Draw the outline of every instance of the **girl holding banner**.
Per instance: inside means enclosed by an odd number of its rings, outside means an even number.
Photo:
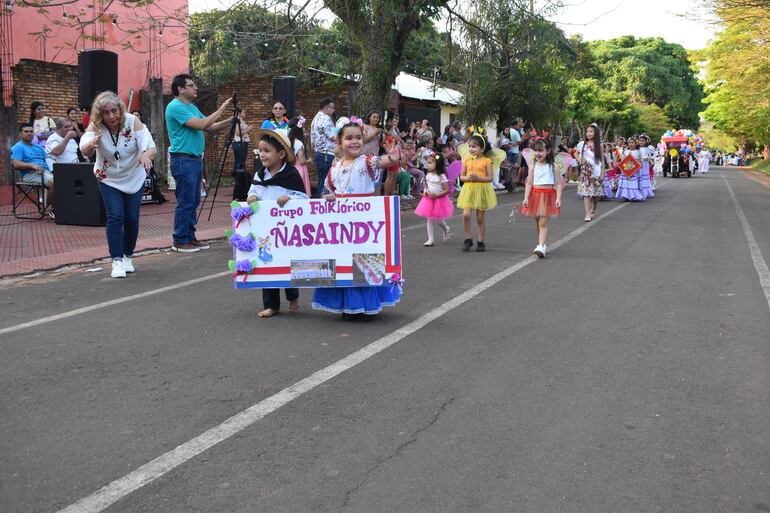
[[[324,199],[329,202],[334,202],[337,198],[354,197],[366,197],[375,195],[375,185],[379,183],[382,170],[400,161],[401,152],[399,147],[393,144],[386,145],[387,155],[364,155],[363,122],[354,116],[350,118],[342,117],[336,122],[338,146],[341,150],[342,156],[334,161],[326,178]],[[384,306],[394,306],[401,298],[401,285],[397,279],[392,283],[386,283],[380,286],[327,288],[317,288],[314,293],[312,308],[334,313],[341,313],[344,320],[361,319],[378,314]]]

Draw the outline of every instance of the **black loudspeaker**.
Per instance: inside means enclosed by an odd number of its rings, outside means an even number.
[[[286,108],[286,117],[290,119],[295,116],[296,104],[296,81],[295,77],[287,76],[273,77],[273,100],[282,102]]]
[[[94,164],[90,163],[58,164],[54,165],[54,194],[55,220],[56,224],[88,226],[106,226],[106,215],[97,180],[93,172]]]
[[[78,55],[78,101],[81,107],[87,110],[91,107],[94,98],[100,93],[106,91],[118,92],[118,57],[116,53],[109,51],[96,49],[82,51]]]

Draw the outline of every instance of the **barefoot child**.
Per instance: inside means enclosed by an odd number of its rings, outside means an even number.
[[[463,209],[463,221],[465,238],[462,251],[469,252],[473,245],[471,233],[471,214],[475,209],[478,229],[478,241],[476,251],[481,252],[486,251],[485,240],[485,213],[497,205],[496,195],[492,187],[493,171],[492,159],[484,156],[492,150],[484,135],[475,133],[469,137],[468,145],[469,159],[463,159],[463,168],[460,178],[463,185],[457,201],[457,207]]]
[[[521,213],[535,219],[538,236],[538,243],[533,252],[542,259],[547,253],[546,239],[547,239],[549,216],[560,215],[562,184],[561,177],[556,176],[554,161],[554,157],[549,139],[538,138],[529,146],[534,150],[535,158],[533,167],[526,180],[525,194],[522,206]]]
[[[295,154],[287,136],[282,132],[261,129],[256,131],[256,136],[260,137],[258,145],[260,167],[256,170],[251,187],[248,192],[247,202],[272,200],[277,201],[280,206],[284,206],[291,198],[308,199],[303,181],[297,169],[292,165]],[[280,309],[280,289],[262,289],[264,309],[257,314],[260,318],[266,318],[278,314]],[[298,309],[299,290],[295,288],[286,288],[285,292],[289,311],[292,312]]]
[[[445,219],[451,217],[454,209],[452,202],[449,198],[449,184],[445,172],[445,161],[442,153],[435,153],[427,159],[425,181],[426,186],[423,197],[415,210],[416,215],[426,218],[428,238],[423,246],[434,246],[434,225],[437,221],[444,231],[443,238],[444,242],[449,239],[450,231]]]

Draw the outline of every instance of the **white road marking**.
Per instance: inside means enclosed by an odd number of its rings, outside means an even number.
[[[770,271],[767,264],[757,243],[747,219],[731,186],[725,176],[723,171],[721,177],[725,184],[733,202],[738,216],[741,222],[745,237],[746,237],[752,261],[760,280],[760,284],[762,288],[768,303],[768,308],[770,308]]]
[[[156,289],[95,304],[54,315],[15,325],[0,329],[0,335],[16,332],[25,329],[90,312],[100,309],[159,294],[203,282],[218,278],[231,274],[230,270],[182,282],[172,285]]]
[[[98,513],[135,491],[143,487],[219,443],[226,440],[247,428],[266,416],[316,387],[376,355],[470,300],[539,259],[533,255],[496,274],[402,327],[300,381],[257,403],[210,429],[110,483],[94,493],[61,510],[56,513]],[[583,225],[552,244],[551,248],[556,248],[570,241],[629,204],[621,203],[598,217],[592,222]]]
[[[115,299],[42,318],[4,328],[0,328],[0,335],[16,332],[24,329],[33,327],[104,308],[181,288],[229,275],[231,271],[225,271],[182,282],[172,285],[125,297]],[[418,224],[401,229],[403,233],[417,228],[424,228],[423,224]],[[452,217],[453,218],[463,216],[459,214]]]

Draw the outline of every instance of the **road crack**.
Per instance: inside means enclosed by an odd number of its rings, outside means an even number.
[[[380,468],[392,460],[400,456],[403,451],[418,440],[421,434],[430,429],[447,410],[450,405],[457,399],[457,396],[452,396],[444,401],[439,407],[427,424],[413,432],[409,438],[400,444],[388,455],[383,458],[378,459],[372,467],[367,470],[357,484],[346,492],[340,508],[341,510],[347,507],[351,499],[367,482],[372,474],[373,474]]]

